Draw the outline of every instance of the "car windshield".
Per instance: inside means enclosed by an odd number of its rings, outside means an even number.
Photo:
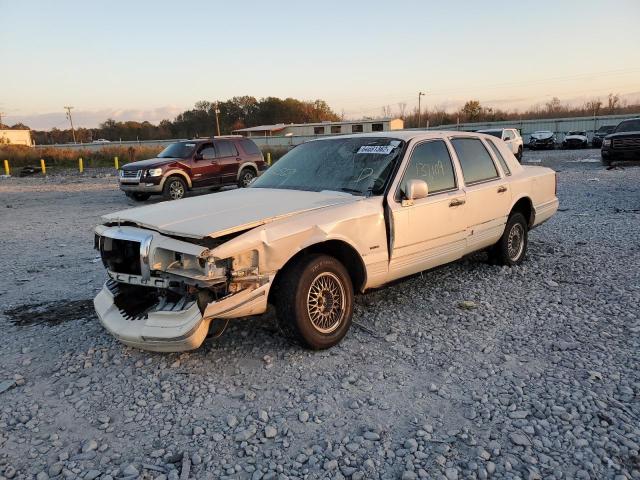
[[[616,126],[603,126],[598,129],[598,133],[609,133],[614,131],[615,127]]]
[[[498,138],[502,138],[502,130],[481,130],[477,132],[479,133],[483,133],[484,134],[491,135]]]
[[[351,137],[326,140],[312,141],[298,146],[286,154],[252,184],[251,188],[267,188],[318,191],[326,190],[346,192],[354,195],[381,194],[404,144],[400,139],[372,137]]]
[[[586,132],[582,131],[571,131],[567,134],[568,136],[573,135],[577,135],[586,136]]]
[[[615,131],[616,133],[621,132],[633,132],[640,131],[640,119],[631,120],[622,122],[616,127]]]
[[[156,158],[183,158],[181,159],[189,158],[193,153],[197,144],[193,142],[180,142],[171,144],[164,149]]]

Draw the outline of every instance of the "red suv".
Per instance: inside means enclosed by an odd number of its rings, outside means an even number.
[[[166,147],[156,158],[129,163],[123,166],[119,171],[119,185],[128,197],[141,201],[148,199],[151,195],[162,194],[168,201],[182,198],[188,190],[203,188],[217,189],[227,185],[247,186],[267,168],[262,153],[255,143],[248,138],[228,136],[175,142]]]

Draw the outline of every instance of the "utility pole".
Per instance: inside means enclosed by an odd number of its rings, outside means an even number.
[[[2,119],[2,115],[4,115],[4,112],[0,112],[0,128],[1,130],[3,126]]]
[[[220,112],[220,111],[218,107],[218,102],[216,102],[215,105],[215,112],[216,124],[217,136],[220,136],[219,114]]]
[[[72,134],[74,145],[76,142],[75,132],[72,119],[71,110],[75,107],[71,106],[67,106],[63,107],[67,110],[67,114],[66,115],[70,122],[71,127],[72,131]]]
[[[420,91],[418,94],[418,128],[422,127],[421,126],[421,96],[423,96],[426,94]]]

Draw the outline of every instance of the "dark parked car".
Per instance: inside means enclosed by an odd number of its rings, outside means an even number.
[[[562,141],[562,149],[581,148],[587,148],[589,143],[587,135],[585,131],[569,131]]]
[[[536,131],[530,135],[530,138],[528,146],[531,149],[554,149],[556,144],[556,138],[553,132],[549,131]]]
[[[602,142],[605,136],[611,133],[615,130],[616,126],[614,125],[610,125],[606,126],[601,126],[594,134],[592,141],[592,148],[599,148],[602,146]]]
[[[640,118],[637,118],[623,121],[617,125],[613,133],[606,136],[603,140],[601,154],[603,164],[610,165],[612,161],[619,160],[640,160]]]
[[[147,200],[151,195],[163,195],[168,201],[182,198],[188,190],[203,188],[220,188],[227,185],[247,186],[268,167],[260,150],[252,140],[241,137],[229,136],[182,141],[170,144],[155,158],[126,164],[119,170],[119,180],[120,188],[129,197],[139,201]]]

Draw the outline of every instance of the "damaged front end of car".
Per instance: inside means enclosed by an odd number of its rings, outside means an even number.
[[[224,243],[229,237],[197,239],[171,237],[157,232],[128,225],[107,225],[98,226],[95,231],[95,247],[99,252],[109,278],[94,301],[97,314],[105,328],[123,343],[139,348],[156,351],[183,351],[198,348],[207,337],[211,320],[235,318],[262,313],[266,310],[268,293],[273,275],[261,273],[258,249],[251,249],[223,258],[216,257],[216,248]]]

